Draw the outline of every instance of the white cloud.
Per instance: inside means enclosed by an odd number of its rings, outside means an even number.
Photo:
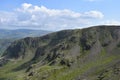
[[[33,4],[24,3],[23,2],[22,7],[23,9],[27,9],[33,6],[31,5]]]
[[[109,25],[120,25],[120,21],[114,20],[108,20],[104,22],[104,24]]]
[[[16,14],[15,14],[11,12],[0,12],[0,25],[3,24],[8,25],[6,24],[14,23],[12,22],[16,21]]]
[[[21,7],[16,9],[15,11],[11,12],[0,12],[0,25],[2,25],[2,27],[6,27],[7,25],[7,27],[11,26],[13,28],[19,27],[39,29],[56,30],[66,29],[71,28],[81,28],[79,27],[87,25],[91,23],[91,20],[95,19],[99,19],[98,20],[103,18],[105,16],[99,11],[90,11],[81,13],[72,11],[73,10],[63,9],[65,10],[53,9],[49,9],[44,6],[35,6],[31,4],[25,3],[23,3]]]
[[[85,14],[83,14],[87,17],[91,17],[89,18],[93,17],[91,18],[97,18],[102,19],[104,17],[103,13],[102,13],[99,11],[88,11],[90,12],[85,12]]]

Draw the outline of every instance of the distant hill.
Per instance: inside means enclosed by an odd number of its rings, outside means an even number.
[[[9,30],[4,29],[0,29],[0,54],[2,54],[6,48],[10,45],[10,43],[16,40],[27,37],[39,37],[46,34],[50,33],[50,31],[41,30],[37,30],[23,29]]]
[[[97,27],[92,27],[84,29],[66,30],[61,31],[45,35],[46,36],[31,38],[33,37],[29,37],[22,39],[18,40],[12,43],[6,50],[2,56],[0,62],[0,67],[1,65],[0,72],[0,80],[9,80],[7,79],[14,80],[119,80],[120,78],[120,26],[95,26]]]
[[[36,37],[52,32],[50,31],[41,30],[37,30],[23,29],[9,30],[4,29],[0,29],[0,39],[18,39],[28,37]]]

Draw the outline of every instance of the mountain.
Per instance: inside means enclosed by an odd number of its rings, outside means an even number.
[[[50,33],[50,31],[38,30],[22,29],[10,30],[3,29],[0,29],[0,54],[2,54],[7,47],[14,41],[22,38],[29,37],[36,37],[39,36],[37,37]]]
[[[120,26],[97,26],[93,27],[83,29],[67,30],[51,33],[41,37],[33,37],[35,38],[29,37],[18,40],[12,43],[6,50],[2,56],[0,60],[0,80],[52,80],[119,80],[120,78]]]
[[[5,50],[14,40],[15,39],[0,39],[0,55],[2,55],[2,54]]]

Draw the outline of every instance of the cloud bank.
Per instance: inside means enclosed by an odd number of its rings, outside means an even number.
[[[94,10],[92,11],[82,12],[84,13],[77,12],[70,10],[66,9],[62,10],[56,9],[49,9],[44,6],[38,6],[26,3],[23,3],[20,8],[14,9],[16,10],[12,12],[8,12],[2,11],[0,13],[0,24],[1,28],[27,28],[36,29],[53,30],[60,30],[64,29],[81,28],[82,26],[86,26],[92,23],[92,20],[100,20],[104,18],[104,14],[102,12]]]
[[[114,20],[108,20],[104,22],[104,24],[109,25],[120,25],[120,21]]]

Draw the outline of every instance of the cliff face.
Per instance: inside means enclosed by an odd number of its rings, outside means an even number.
[[[18,72],[24,70],[26,71],[22,73],[26,74],[21,76],[23,80],[29,79],[34,80],[85,80],[104,80],[108,79],[113,80],[119,80],[120,72],[120,26],[96,26],[98,27],[94,27],[78,30],[80,29],[72,30],[67,30],[61,31],[43,36],[41,37],[32,38],[28,37],[14,42],[10,45],[4,53],[2,57],[4,58],[2,59],[8,60],[5,62],[7,66],[10,62],[14,62],[21,61],[20,65],[13,68],[12,69],[12,70]],[[15,66],[18,63],[14,63]],[[15,76],[17,75],[12,75]]]

